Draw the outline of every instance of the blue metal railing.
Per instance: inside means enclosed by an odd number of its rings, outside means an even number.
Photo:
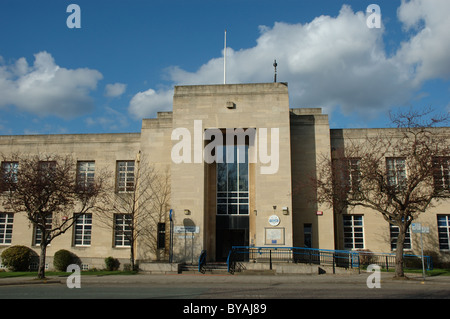
[[[206,258],[207,254],[206,250],[202,250],[200,256],[199,255],[198,267],[198,271],[203,273],[204,272],[203,267],[206,263]]]
[[[295,247],[261,247],[239,246],[233,246],[229,253],[227,260],[227,264],[228,272],[233,273],[235,269],[236,262],[248,260],[256,260],[269,263],[272,270],[272,261],[285,262],[306,263],[311,264],[332,265],[334,271],[334,267],[353,268],[359,268],[365,265],[376,264],[387,269],[395,265],[395,254],[383,253],[374,253],[367,251],[358,251],[336,250]],[[417,260],[421,261],[421,256],[406,254],[404,256],[405,268],[422,268],[417,266]],[[424,256],[424,261],[427,270],[433,269],[432,260],[431,256]]]
[[[396,255],[395,253],[375,253],[363,251],[360,251],[359,254],[362,265],[375,264],[385,268],[386,269],[393,268],[395,267]],[[404,264],[404,268],[415,269],[422,268],[421,260],[422,256],[410,254],[404,254],[403,257]],[[433,262],[431,256],[423,256],[424,260],[424,265],[426,270],[433,270]]]

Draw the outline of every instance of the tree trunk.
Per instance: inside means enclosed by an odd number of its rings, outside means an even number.
[[[403,226],[405,225],[399,225],[399,232],[397,240],[396,249],[395,273],[395,278],[403,278],[405,277],[404,272],[404,261],[403,257],[404,247],[404,243],[406,235],[406,227]]]
[[[39,258],[38,279],[45,279],[45,269],[46,251],[47,246],[46,244],[42,242],[40,245],[41,250]]]
[[[134,252],[135,248],[134,247],[134,240],[132,240],[130,244],[131,244],[130,255],[130,265],[131,271],[134,271],[135,269],[135,264],[134,259],[135,261],[134,254],[135,256]]]
[[[134,259],[134,255],[133,250],[132,250],[130,258],[130,265],[131,271],[134,271],[135,267]]]

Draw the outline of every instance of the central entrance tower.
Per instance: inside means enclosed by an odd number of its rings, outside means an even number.
[[[173,106],[173,129],[176,134],[172,133],[172,153],[183,159],[171,162],[172,207],[175,227],[190,224],[191,233],[177,234],[174,238],[174,260],[190,262],[197,259],[202,250],[207,250],[208,261],[225,260],[232,246],[292,246],[292,216],[290,148],[289,102],[287,83],[261,83],[259,84],[238,84],[179,86],[175,87]],[[277,215],[279,223],[275,225],[269,223],[269,216]]]

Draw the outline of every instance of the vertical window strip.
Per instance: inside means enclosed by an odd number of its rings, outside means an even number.
[[[360,249],[364,248],[364,244],[363,221],[363,215],[343,215],[344,239],[344,249]]]
[[[0,213],[0,244],[6,245],[10,245],[12,240],[13,223],[14,215],[11,213]]]
[[[75,246],[90,246],[91,242],[92,228],[92,215],[93,214],[89,213],[88,214],[84,214],[81,216],[77,218],[75,225],[75,238],[74,242]]]
[[[130,247],[131,243],[130,244],[131,230],[131,216],[127,214],[115,214],[114,241],[114,246],[117,247]]]
[[[386,162],[387,174],[388,182],[390,186],[396,187],[400,189],[405,186],[406,178],[407,174],[406,169],[406,162],[405,158],[386,158]]]
[[[348,163],[349,167],[349,183],[350,191],[355,192],[357,192],[359,188],[360,180],[361,182],[360,160],[359,158],[350,158]]]
[[[165,247],[165,242],[166,234],[165,227],[165,223],[158,223],[157,226],[157,249],[164,249]]]
[[[450,191],[450,157],[433,157],[433,170],[434,186],[437,191]]]
[[[450,215],[437,215],[438,233],[439,249],[447,251],[450,250]]]
[[[18,162],[2,162],[1,165],[1,173],[0,177],[9,184],[11,189],[0,189],[0,191],[14,191],[15,187],[15,185],[18,181],[17,177],[19,164]]]
[[[37,246],[41,244],[42,238],[42,232],[40,228],[35,226],[35,233],[34,244]],[[47,230],[51,230],[52,228],[52,214],[51,214],[45,217],[45,225]]]
[[[217,198],[216,202],[217,206],[217,214],[234,214],[249,215],[249,202],[248,155],[248,145],[235,145],[233,149],[234,153],[233,163],[226,163],[228,149],[225,145],[223,155],[224,153],[223,163],[217,163]]]
[[[390,235],[390,242],[391,250],[394,251],[397,249],[397,241],[399,233],[399,227],[390,223],[389,225]],[[409,250],[412,248],[411,243],[411,233],[409,228],[408,228],[405,235],[404,248],[404,249]]]
[[[93,161],[85,161],[81,162],[81,161],[77,163],[78,168],[77,171],[77,183],[79,186],[86,187],[93,185],[94,181],[95,167],[95,162]]]
[[[134,191],[134,174],[135,162],[133,161],[118,161],[117,164],[117,191],[120,193],[130,192]]]

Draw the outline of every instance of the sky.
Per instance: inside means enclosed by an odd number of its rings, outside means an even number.
[[[177,85],[208,84],[223,84],[224,33],[227,29],[227,84],[273,82],[273,60],[277,61],[277,81],[288,83],[290,107],[320,107],[329,116],[330,128],[365,128],[390,126],[388,112],[429,107],[440,113],[450,112],[450,0],[315,0],[153,0],[1,0],[0,5],[0,135],[139,132],[143,118],[154,118],[157,112],[172,110],[173,87]],[[381,15],[380,24],[376,26],[375,11],[366,12],[370,4],[377,4]],[[72,9],[71,4],[76,4],[79,9]]]

